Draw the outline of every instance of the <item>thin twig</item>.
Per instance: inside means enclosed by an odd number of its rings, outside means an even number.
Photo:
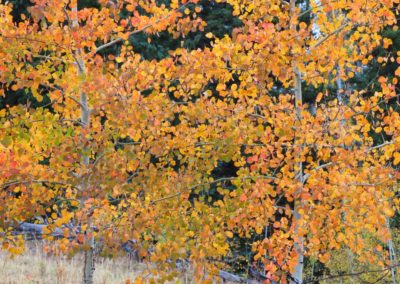
[[[317,279],[310,280],[303,282],[305,284],[310,283],[314,283],[328,280],[332,279],[348,277],[357,276],[364,275],[362,274],[374,273],[385,272],[391,269],[391,268],[398,267],[400,266],[400,264],[396,264],[398,265],[389,266],[383,269],[379,270],[359,271],[361,272],[350,273],[344,274],[332,275],[325,277]]]
[[[330,162],[319,166],[312,170],[313,171],[317,171],[321,169],[323,169],[332,165],[334,163]],[[303,182],[305,182],[310,176],[310,174],[305,174],[303,177]],[[296,176],[296,179],[300,177]]]
[[[372,147],[368,148],[367,151],[370,151],[374,150],[390,145],[394,144],[394,141],[387,141],[382,144]]]
[[[129,34],[129,36],[143,32],[149,28],[163,20],[167,19],[170,15],[171,14],[168,14],[163,17],[155,21],[154,23],[150,24],[149,24],[138,30],[134,31]],[[96,48],[95,53],[97,53],[102,50],[113,45],[124,41],[126,39],[120,38],[118,38],[111,41]],[[189,3],[188,1],[187,3],[176,9],[176,11],[178,11],[182,9],[188,5]]]
[[[8,187],[8,186],[24,184],[37,183],[45,183],[61,185],[68,186],[75,188],[77,188],[76,187],[68,183],[59,181],[41,180],[17,180],[13,181],[7,182],[1,185],[0,186],[2,188]]]
[[[274,180],[277,178],[270,176],[246,176],[244,177],[227,177],[218,179],[210,182],[198,184],[194,186],[191,187],[190,190],[193,190],[200,186],[216,184],[217,183],[226,181],[239,180],[258,179],[262,178],[266,179],[270,179]],[[152,201],[150,204],[154,204],[158,202],[174,198],[179,196],[183,193],[182,192],[178,192],[171,195]]]
[[[310,46],[310,50],[312,50],[316,48],[321,45],[331,37],[337,34],[341,31],[347,26],[349,25],[349,21],[346,21],[345,23],[340,26],[340,27],[333,31],[329,34],[322,38],[316,43],[311,47]]]
[[[227,177],[218,179],[210,182],[198,184],[190,188],[190,190],[196,189],[198,187],[206,185],[212,185],[220,182],[237,180],[241,180],[258,179],[269,179],[273,180],[278,179],[275,177],[263,175],[262,175],[260,176],[253,176],[235,177]]]
[[[166,200],[171,199],[177,197],[181,195],[181,192],[177,192],[179,193],[176,193],[172,195],[168,196],[155,200],[149,203],[152,205],[154,205],[156,203]]]

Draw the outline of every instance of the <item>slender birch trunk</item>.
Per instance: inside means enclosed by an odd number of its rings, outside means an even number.
[[[294,272],[292,276],[294,280],[293,283],[297,284],[301,284],[302,282],[304,264],[303,243],[304,242],[303,237],[299,236],[299,225],[301,222],[302,217],[299,210],[303,207],[303,203],[301,199],[301,193],[303,185],[304,179],[303,168],[303,164],[301,161],[297,163],[297,168],[298,172],[296,175],[300,184],[301,188],[295,195],[299,194],[299,199],[295,201],[294,208],[295,228],[294,236],[298,238],[295,242],[294,246],[298,256],[297,264],[296,264]],[[295,95],[295,99],[297,119],[301,121],[302,92],[301,87],[301,74],[297,67],[296,67],[294,63],[294,73],[295,89],[294,91]]]
[[[94,256],[95,242],[94,238],[91,233],[91,225],[88,221],[87,232],[88,237],[89,235],[89,248],[85,251],[84,255],[83,278],[83,284],[93,284],[93,278],[95,267],[95,260]],[[80,94],[81,122],[83,130],[89,129],[90,125],[90,111],[88,101],[88,97],[86,93],[81,91]],[[89,167],[90,160],[87,153],[88,149],[84,146],[85,142],[85,138],[82,137],[82,151],[81,174],[82,178]],[[74,51],[77,68],[77,72],[79,77],[84,77],[86,73],[85,63],[84,62],[81,55],[81,50]],[[79,28],[78,15],[77,16],[78,11],[77,0],[75,0],[72,9],[73,18],[72,23],[73,28]],[[83,195],[81,202],[83,204],[85,199],[87,198],[88,185],[86,180],[83,177],[80,185],[80,189]]]
[[[301,198],[301,193],[303,185],[304,179],[303,168],[303,164],[300,160],[296,165],[297,169],[297,173],[296,176],[301,187],[296,194],[295,198],[299,196],[298,200],[295,199],[294,209],[295,229],[294,235],[297,240],[295,240],[294,247],[296,251],[298,257],[294,272],[292,275],[293,281],[292,279],[291,283],[296,284],[302,284],[304,263],[303,244],[304,240],[299,234],[299,226],[301,223],[302,216],[299,212],[303,205]],[[297,65],[297,61],[293,61],[292,65],[293,69],[294,88],[295,102],[295,106],[297,119],[300,123],[302,119],[301,110],[303,102],[302,91],[302,80],[301,73]],[[296,0],[290,0],[290,8],[291,18],[294,19],[296,12]],[[297,28],[295,23],[291,23],[291,29],[296,35]],[[301,152],[300,150],[296,158],[300,158]]]
[[[341,71],[340,66],[337,66],[336,70],[337,70],[336,82],[337,84],[337,95],[338,103],[342,106],[344,104],[343,91],[344,93],[343,85],[341,77]]]
[[[390,238],[388,242],[389,255],[390,263],[390,270],[392,279],[392,283],[394,284],[398,283],[396,281],[396,271],[395,267],[397,264],[397,258],[396,253],[393,242],[392,237],[392,232],[391,232],[389,219],[386,219],[386,224],[388,229],[390,233]]]

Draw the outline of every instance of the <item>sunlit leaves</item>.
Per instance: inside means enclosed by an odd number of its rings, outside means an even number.
[[[179,259],[189,258],[199,278],[215,270],[217,261],[229,256],[239,239],[251,245],[252,253],[249,259],[263,263],[267,275],[272,279],[285,281],[286,273],[292,271],[298,258],[293,243],[304,237],[304,254],[328,265],[334,251],[347,248],[367,260],[365,235],[386,241],[385,219],[394,215],[397,173],[391,168],[400,164],[399,113],[385,104],[397,97],[397,77],[377,77],[378,91],[352,89],[348,86],[360,73],[360,65],[375,61],[380,65],[392,60],[388,57],[374,57],[373,49],[378,46],[389,48],[393,43],[379,34],[382,28],[393,23],[392,1],[336,1],[319,5],[313,0],[311,22],[300,21],[298,16],[303,12],[298,6],[293,13],[284,1],[243,1],[229,0],[234,12],[243,22],[243,27],[219,39],[210,32],[204,36],[212,41],[210,47],[191,51],[181,48],[169,52],[170,56],[161,60],[144,60],[129,44],[130,35],[138,33],[155,35],[165,30],[175,37],[190,36],[190,32],[204,27],[196,1],[171,1],[170,6],[153,1],[122,1],[114,7],[103,5],[101,9],[84,9],[77,14],[79,26],[71,26],[72,10],[56,1],[41,1],[45,6],[36,5],[31,23],[25,18],[19,26],[13,25],[8,4],[1,5],[1,41],[0,54],[8,64],[0,66],[0,80],[7,91],[28,90],[37,101],[49,99],[49,104],[34,109],[29,102],[0,110],[0,171],[1,197],[8,201],[0,206],[2,230],[0,237],[4,248],[18,253],[23,243],[12,243],[12,228],[22,221],[44,216],[49,221],[44,233],[49,237],[58,228],[62,228],[61,250],[88,248],[88,231],[104,241],[105,249],[117,254],[120,242],[134,239],[140,247],[140,255],[164,268]],[[296,109],[292,91],[294,63],[301,69],[303,86],[324,89],[311,95],[313,99]],[[81,121],[81,94],[88,95],[91,123],[86,128]],[[340,81],[348,85],[337,92],[343,99],[325,89]],[[216,176],[220,163],[231,163],[233,171]],[[293,204],[299,201],[305,205],[298,212],[303,219],[295,223]],[[107,55],[96,55],[111,46],[119,52]],[[85,72],[78,73],[80,60],[84,63]],[[89,157],[89,166],[82,166],[83,157]],[[299,162],[303,162],[303,175],[299,176]],[[119,10],[128,15],[120,20]]]

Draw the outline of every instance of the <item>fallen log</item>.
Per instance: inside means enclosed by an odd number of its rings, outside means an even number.
[[[44,224],[37,224],[31,223],[21,222],[17,228],[15,233],[31,234],[36,237],[42,236],[44,232],[44,228],[48,226]],[[61,228],[55,228],[50,234],[51,236],[56,237],[64,237],[63,232]]]
[[[223,270],[220,270],[219,273],[219,277],[225,281],[235,282],[240,283],[246,283],[247,281],[243,278],[239,276]]]

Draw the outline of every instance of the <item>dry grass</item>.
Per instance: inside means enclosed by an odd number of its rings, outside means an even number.
[[[24,254],[16,256],[11,256],[8,254],[0,251],[0,284],[20,284],[24,283],[47,284],[68,284],[81,283],[82,275],[82,256],[76,256],[70,259],[65,256],[51,256],[43,252],[40,244],[31,245]],[[112,259],[98,258],[97,260],[94,281],[97,284],[124,283],[128,279],[132,281],[145,270],[144,264],[138,263],[125,258]]]

